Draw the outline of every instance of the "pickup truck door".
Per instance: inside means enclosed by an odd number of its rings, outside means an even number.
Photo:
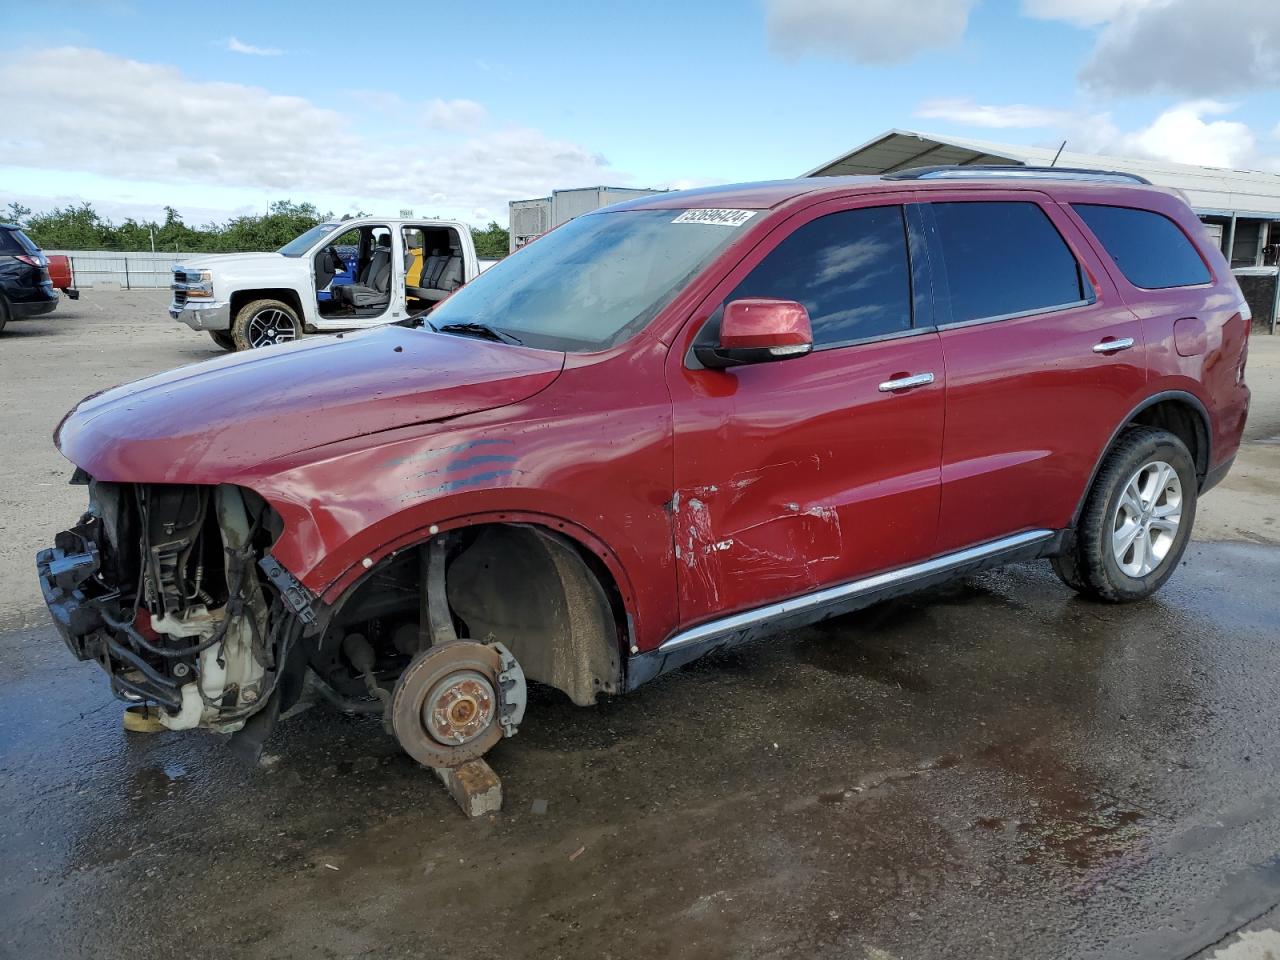
[[[937,533],[945,377],[939,338],[932,325],[926,256],[913,256],[908,242],[906,194],[820,203],[782,222],[725,278],[695,312],[668,358],[668,380],[673,399],[676,491],[672,511],[682,626],[763,605],[932,556]],[[742,297],[770,297],[799,301],[809,309],[815,352],[803,357],[718,370],[700,368],[689,349],[697,338],[715,338],[723,303]]]

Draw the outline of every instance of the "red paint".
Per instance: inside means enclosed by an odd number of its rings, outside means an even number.
[[[69,256],[52,254],[47,256],[48,263],[47,267],[52,284],[57,289],[70,289],[73,285],[73,276]]]
[[[58,444],[68,458],[103,481],[245,484],[270,500],[286,523],[273,552],[309,589],[331,603],[373,562],[441,530],[482,522],[538,523],[571,537],[600,559],[624,598],[633,644],[646,651],[687,625],[1032,527],[1067,527],[1108,440],[1143,399],[1171,389],[1190,393],[1210,411],[1213,467],[1225,462],[1238,447],[1249,396],[1238,374],[1247,342],[1236,287],[1218,252],[1201,247],[1216,279],[1203,287],[1141,292],[1129,286],[1067,204],[1074,201],[1128,203],[1171,215],[1198,242],[1194,216],[1173,196],[1149,189],[1084,183],[912,182],[832,178],[709,189],[633,200],[631,208],[721,207],[759,210],[726,247],[634,338],[605,352],[570,355],[396,327],[229,356],[104,392],[83,402],[59,427]],[[1048,314],[909,334],[768,362],[708,371],[687,361],[695,337],[742,277],[791,231],[822,214],[858,206],[978,197],[1038,201],[1070,245],[1096,288],[1096,302]],[[803,337],[808,326],[794,307],[747,305],[727,310],[724,331],[731,337]],[[933,371],[935,382],[906,391],[880,392],[881,381]],[[1129,336],[1136,346],[1116,355],[1095,354],[1093,344]]]
[[[809,318],[804,306],[796,302],[761,298],[736,300],[726,305],[721,326],[720,345],[728,349],[748,349],[811,344],[813,339]]]

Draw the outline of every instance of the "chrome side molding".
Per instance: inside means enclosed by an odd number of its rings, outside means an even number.
[[[1032,530],[941,556],[921,563],[842,584],[705,623],[672,636],[657,648],[658,654],[667,654],[693,646],[704,644],[775,621],[784,620],[842,601],[946,573],[989,558],[1048,541],[1056,535],[1052,530]]]

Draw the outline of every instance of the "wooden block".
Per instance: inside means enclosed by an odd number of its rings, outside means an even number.
[[[476,759],[456,768],[432,768],[463,811],[470,819],[499,811],[502,805],[502,792],[501,781],[489,765],[482,759]]]

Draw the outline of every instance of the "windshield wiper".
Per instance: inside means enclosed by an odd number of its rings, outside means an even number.
[[[523,341],[512,335],[480,322],[471,321],[446,323],[434,328],[440,332],[457,333],[476,336],[494,341],[521,345]]]

